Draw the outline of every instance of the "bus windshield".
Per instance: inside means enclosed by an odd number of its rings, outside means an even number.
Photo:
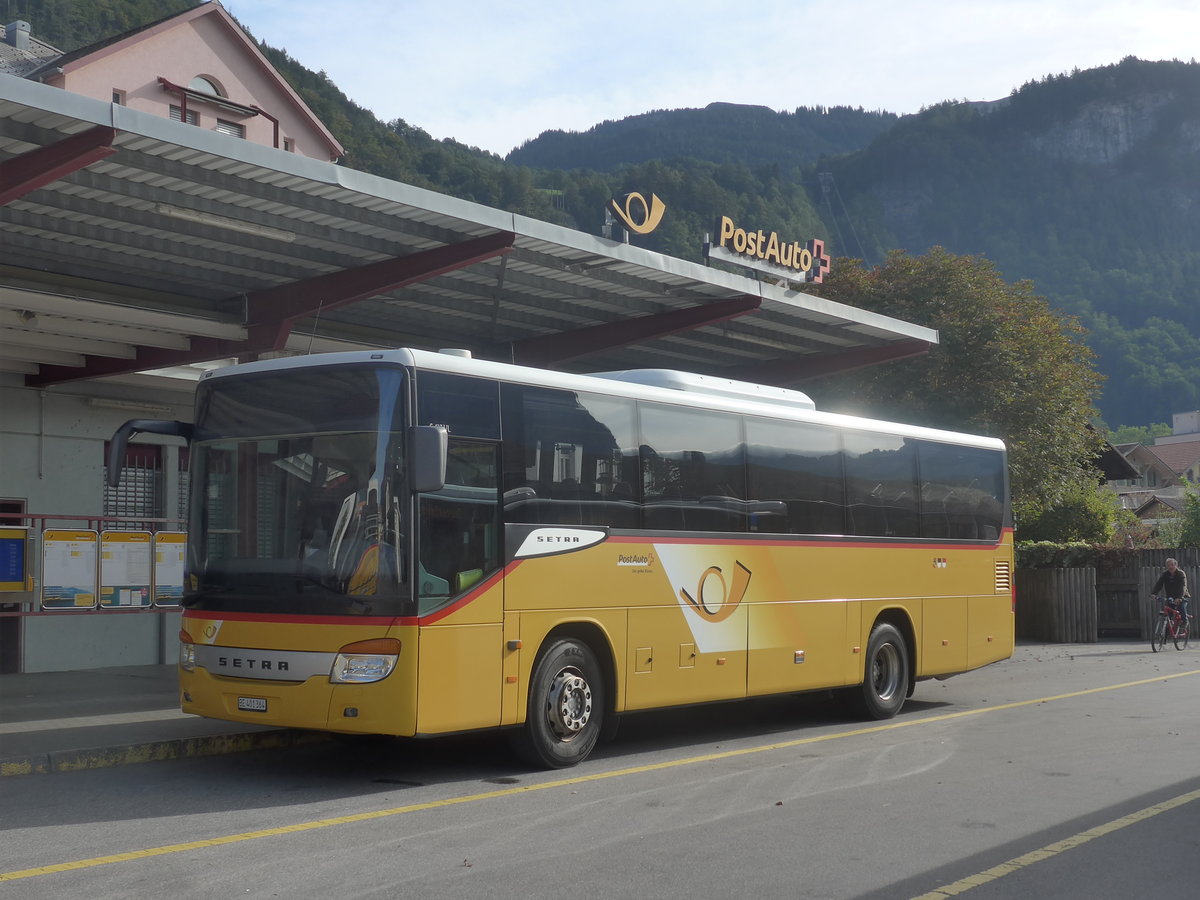
[[[216,379],[201,385],[192,453],[190,519],[185,606],[207,610],[330,615],[403,615],[407,576],[405,545],[407,506],[403,501],[404,453],[403,370],[360,366],[311,370],[283,370],[252,377]]]

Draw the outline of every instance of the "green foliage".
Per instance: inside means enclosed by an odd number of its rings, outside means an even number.
[[[1183,499],[1183,508],[1179,518],[1179,530],[1178,547],[1200,547],[1200,491],[1195,484],[1185,481],[1185,487]]]
[[[1086,567],[1095,565],[1097,560],[1097,549],[1091,544],[1084,542],[1020,541],[1015,546],[1015,558],[1017,568],[1063,568]]]
[[[1147,426],[1121,426],[1107,434],[1107,441],[1114,445],[1140,443],[1148,446],[1153,445],[1158,437],[1170,436],[1173,432],[1172,427],[1164,423],[1154,423]]]
[[[66,52],[110,38],[198,5],[197,0],[0,0],[0,9],[4,10],[4,25],[19,19],[30,22],[33,36]]]
[[[715,102],[702,109],[660,110],[603,122],[583,132],[546,131],[508,154],[508,161],[520,165],[553,169],[590,169],[607,173],[657,160],[685,158],[750,166],[775,165],[787,170],[815,162],[821,155],[836,155],[859,150],[897,121],[895,113],[838,107],[798,108],[792,112],[775,112],[767,107]]]
[[[1039,513],[1022,521],[1017,531],[1018,539],[1031,541],[1084,542],[1103,544],[1111,541],[1121,525],[1126,529],[1136,526],[1137,519],[1129,510],[1124,510],[1115,494],[1087,478],[1080,478],[1065,490],[1058,502],[1045,508]]]
[[[1100,381],[1076,320],[1056,315],[1028,283],[1007,284],[984,258],[957,256],[937,247],[919,258],[893,251],[883,265],[869,270],[856,261],[839,259],[820,293],[824,297],[939,329],[940,343],[923,356],[829,378],[814,389],[825,409],[831,406],[931,426],[1000,436],[1008,445],[1014,513],[1018,527],[1066,501],[1077,489],[1080,473],[1093,468],[1101,438],[1088,425]]]

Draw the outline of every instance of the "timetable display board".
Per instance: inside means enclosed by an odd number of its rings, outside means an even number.
[[[151,532],[123,531],[104,531],[100,537],[100,577],[99,606],[106,609],[140,607],[149,607],[152,601],[151,583],[152,575],[151,555],[152,537]]]
[[[153,597],[155,606],[178,606],[182,598],[184,581],[184,565],[186,549],[186,532],[157,532],[154,538],[154,567],[153,578],[154,588]]]
[[[42,575],[41,606],[45,609],[80,608],[93,608],[97,605],[98,582],[98,533],[93,530],[45,530],[42,535]]]
[[[30,574],[28,570],[28,529],[23,527],[2,527],[0,531],[0,593],[23,592],[31,590]]]

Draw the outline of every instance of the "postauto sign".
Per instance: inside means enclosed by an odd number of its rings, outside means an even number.
[[[825,253],[824,240],[811,239],[804,242],[783,240],[777,233],[739,227],[730,216],[721,216],[716,230],[717,240],[705,246],[707,257],[746,267],[794,282],[821,283],[830,268],[830,257]]]

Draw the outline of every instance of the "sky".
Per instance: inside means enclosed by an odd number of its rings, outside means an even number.
[[[704,106],[715,101],[763,105],[782,112],[802,106],[848,106],[906,114],[946,100],[995,100],[1030,80],[1119,62],[1124,57],[1191,60],[1200,54],[1200,2],[1088,0],[907,0],[725,0],[557,0],[339,0],[222,0],[226,8],[261,41],[283,50],[311,70],[322,71],[353,101],[386,122],[399,118],[439,139],[447,137],[502,155],[547,130],[583,131],[601,122],[655,110]]]

